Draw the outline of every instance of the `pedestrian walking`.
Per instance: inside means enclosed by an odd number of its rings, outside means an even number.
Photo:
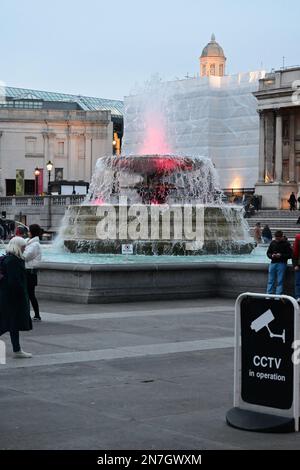
[[[297,202],[296,197],[294,193],[295,192],[292,192],[288,200],[288,202],[290,205],[290,211],[292,211],[296,210]]]
[[[0,301],[0,335],[9,332],[15,358],[31,358],[32,354],[26,352],[21,349],[19,334],[20,331],[28,331],[32,329],[32,323],[30,315],[30,309],[25,268],[25,262],[23,257],[23,253],[25,249],[26,243],[24,239],[20,237],[13,237],[10,241],[6,249],[6,254],[1,261]]]
[[[275,234],[275,240],[272,241],[267,252],[268,259],[271,259],[271,263],[269,267],[268,283],[267,290],[267,294],[273,294],[276,288],[276,295],[283,295],[283,287],[285,273],[287,268],[287,264],[288,260],[292,257],[293,252],[290,244],[287,240],[282,231],[277,231]]]
[[[24,253],[25,264],[27,281],[27,285],[28,293],[31,304],[34,311],[33,321],[41,321],[39,306],[35,293],[35,289],[37,285],[38,281],[38,273],[37,269],[42,258],[40,243],[40,236],[42,235],[42,231],[41,227],[37,224],[29,225],[29,237],[26,241],[26,247]]]

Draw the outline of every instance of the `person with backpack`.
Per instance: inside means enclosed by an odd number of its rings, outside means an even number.
[[[41,321],[39,306],[35,293],[35,288],[37,285],[37,269],[42,257],[41,253],[40,240],[40,236],[42,235],[42,231],[41,227],[37,224],[33,224],[29,226],[29,237],[26,241],[26,247],[24,253],[28,293],[31,304],[34,311],[33,321]]]
[[[10,241],[6,249],[6,255],[1,260],[0,301],[0,336],[9,331],[13,350],[14,358],[31,358],[33,354],[25,352],[21,349],[19,335],[19,331],[28,331],[32,330],[32,323],[30,315],[30,309],[25,268],[25,263],[23,253],[25,249],[26,243],[24,239],[20,237],[13,237]]]

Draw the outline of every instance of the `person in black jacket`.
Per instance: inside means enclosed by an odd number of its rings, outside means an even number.
[[[270,243],[272,240],[272,233],[268,225],[265,225],[265,226],[262,231],[262,238],[264,243]]]
[[[275,240],[272,241],[267,252],[268,259],[271,259],[271,263],[269,267],[269,271],[267,291],[268,294],[273,294],[276,287],[276,295],[283,295],[283,288],[284,276],[287,268],[287,264],[288,260],[292,258],[292,249],[290,244],[284,236],[282,231],[277,231],[275,234]],[[277,281],[277,288],[276,286]]]
[[[296,210],[297,202],[296,196],[295,195],[293,191],[288,200],[288,202],[290,205],[290,211],[292,211]]]
[[[20,348],[19,331],[28,331],[32,329],[32,323],[30,315],[30,309],[25,268],[25,262],[23,258],[23,254],[26,244],[25,240],[20,237],[15,237],[10,240],[6,250],[7,254],[1,264],[2,278],[0,282],[0,335],[9,332],[15,358],[29,358],[33,355],[24,351]]]

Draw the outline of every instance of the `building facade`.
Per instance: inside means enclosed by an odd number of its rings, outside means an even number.
[[[226,59],[224,52],[222,48],[216,41],[215,35],[213,33],[210,41],[204,48],[200,57],[200,76],[202,77],[217,76],[222,77],[225,75]]]
[[[300,183],[300,67],[284,69],[267,74],[264,78],[259,81],[259,90],[253,94],[258,99],[258,110],[260,122],[259,167],[259,177],[256,187],[256,194],[262,196],[263,208],[272,208],[281,209],[288,208],[288,200],[292,191],[297,195]]]
[[[216,167],[222,189],[230,190],[249,189],[254,190],[258,177],[259,131],[259,117],[257,111],[257,102],[252,93],[258,89],[258,80],[264,76],[263,72],[258,71],[247,73],[221,77],[203,77],[159,83],[150,90],[149,86],[143,93],[126,97],[124,101],[124,115],[125,129],[123,143],[123,152],[129,155],[167,153],[178,155],[197,156],[202,156],[210,158]]]
[[[49,180],[54,181],[65,180],[89,182],[96,162],[99,157],[119,152],[123,126],[122,102],[69,95],[12,88],[6,88],[6,92],[0,103],[0,195],[5,196],[38,194],[47,193]],[[49,160],[53,165],[50,175],[47,169],[47,165]],[[38,181],[35,174],[38,169]]]

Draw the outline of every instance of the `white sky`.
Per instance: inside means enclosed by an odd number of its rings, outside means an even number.
[[[249,1],[239,0],[116,0],[112,1],[96,0],[25,0],[11,0],[1,3],[0,53],[0,80],[11,86],[63,92],[107,98],[121,99],[157,73],[165,80],[183,78],[188,72],[190,76],[198,73],[199,65],[198,57],[214,32],[227,57],[227,73],[243,72],[252,70],[277,68],[282,66],[284,55],[286,65],[300,65],[300,0],[294,0],[255,0]]]

